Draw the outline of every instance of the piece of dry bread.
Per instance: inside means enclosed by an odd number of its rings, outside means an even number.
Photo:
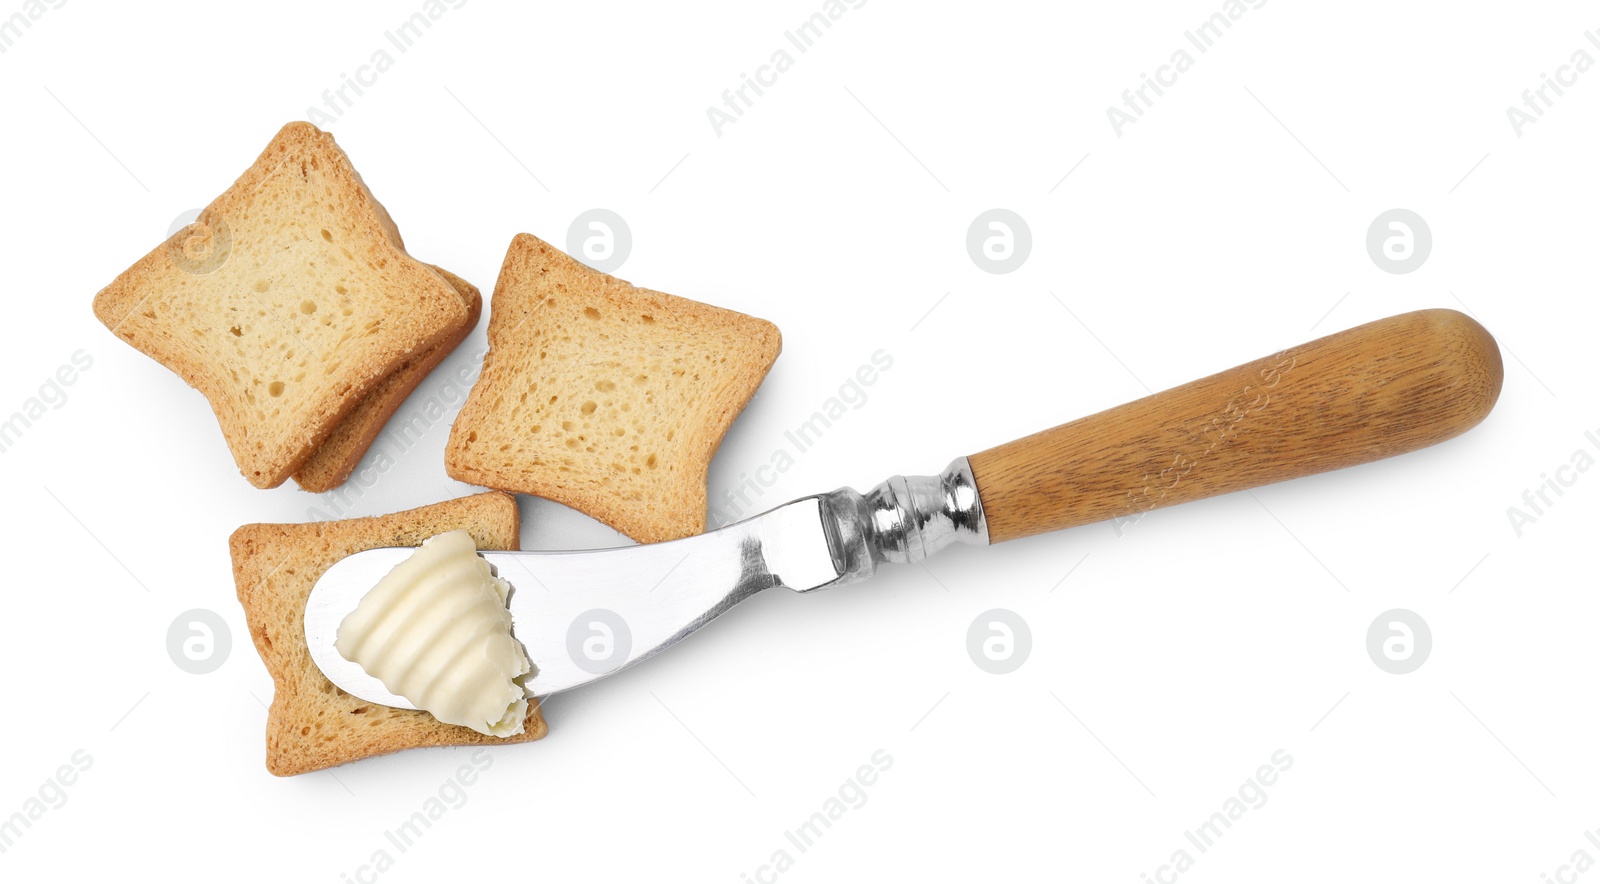
[[[707,517],[706,473],[726,430],[756,391],[781,349],[780,332],[772,322],[639,287],[587,267],[532,235],[521,234],[511,242],[492,300],[484,369],[452,427],[446,450],[447,473],[462,481],[542,496],[578,509],[640,542],[662,541],[702,533]]]
[[[329,682],[311,658],[305,641],[303,619],[307,599],[318,578],[339,559],[370,548],[419,545],[433,535],[457,529],[468,529],[480,549],[514,550],[519,548],[519,516],[513,496],[491,491],[385,516],[305,524],[252,524],[241,527],[229,538],[235,583],[253,641],[275,684],[274,696],[268,713],[266,766],[272,774],[285,776],[312,771],[367,757],[416,747],[524,742],[542,738],[548,730],[537,702],[531,704],[523,734],[504,739],[487,736],[462,726],[443,724],[426,712],[393,708],[358,699]]]
[[[476,326],[481,315],[482,297],[476,287],[442,268],[433,268],[458,291],[468,308],[467,319],[459,329],[431,349],[410,358],[375,387],[333,430],[322,444],[294,474],[295,481],[303,490],[320,493],[338,487],[350,476],[374,441],[400,406],[416,388]]]
[[[434,269],[408,255],[392,221],[331,136],[306,122],[285,125],[252,166],[192,223],[133,265],[94,298],[94,313],[117,335],[171,369],[208,398],[240,470],[256,487],[275,487],[295,472],[362,398],[408,359],[439,345],[464,325],[469,311],[460,294]]]

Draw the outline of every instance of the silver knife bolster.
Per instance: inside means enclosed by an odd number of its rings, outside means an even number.
[[[840,586],[871,578],[879,563],[916,563],[957,542],[987,546],[990,537],[968,458],[955,459],[937,476],[894,476],[863,494],[847,487],[820,496],[824,509],[830,515],[829,540],[841,576],[826,586]]]

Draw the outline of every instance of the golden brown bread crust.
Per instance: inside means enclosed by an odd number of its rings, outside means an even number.
[[[344,483],[356,468],[367,451],[401,405],[416,388],[475,328],[480,318],[483,304],[479,290],[470,283],[442,268],[434,267],[461,295],[468,308],[467,319],[460,328],[429,350],[409,359],[376,386],[334,429],[323,443],[293,475],[301,490],[318,493],[331,490]]]
[[[538,495],[577,508],[640,542],[658,542],[700,533],[706,527],[706,470],[727,430],[754,394],[781,349],[781,335],[772,322],[635,286],[585,266],[532,235],[521,234],[512,241],[493,295],[484,369],[453,425],[446,450],[446,471],[459,481]]]
[[[288,776],[414,747],[511,743],[538,740],[548,732],[537,702],[531,703],[523,734],[501,740],[466,728],[442,723],[423,711],[397,709],[360,700],[332,684],[311,659],[304,637],[303,616],[307,599],[318,578],[339,559],[367,549],[417,545],[437,533],[467,528],[481,549],[519,549],[519,515],[513,496],[492,491],[385,516],[305,524],[249,524],[237,529],[229,539],[235,583],[254,644],[276,686],[267,721],[267,769],[275,775]]]
[[[438,345],[461,327],[468,311],[461,297],[440,274],[405,253],[394,225],[331,136],[306,122],[285,125],[250,168],[191,224],[137,262],[94,297],[95,315],[114,333],[172,370],[208,398],[242,474],[258,488],[277,487],[305,462],[364,395],[416,353]]]

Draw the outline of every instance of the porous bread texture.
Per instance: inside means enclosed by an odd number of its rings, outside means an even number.
[[[134,264],[94,298],[95,315],[114,333],[169,368],[207,396],[241,472],[256,487],[275,488],[299,468],[368,392],[409,358],[439,345],[465,323],[468,309],[459,293],[433,268],[407,255],[393,223],[331,136],[306,122],[288,123],[236,183],[203,210],[199,218]]]
[[[396,709],[356,698],[331,683],[311,659],[305,640],[303,619],[307,599],[320,576],[339,559],[368,549],[418,545],[434,535],[457,529],[468,529],[479,549],[514,550],[519,549],[519,515],[512,495],[489,492],[383,516],[304,524],[250,524],[237,529],[230,538],[234,578],[253,642],[274,682],[274,696],[268,712],[266,766],[273,775],[290,776],[408,748],[525,742],[542,738],[548,731],[537,701],[531,703],[522,734],[507,738],[491,737],[461,726],[444,724],[425,711]]]
[[[436,265],[435,270],[458,291],[467,306],[468,314],[462,326],[428,351],[410,358],[375,387],[333,430],[322,444],[294,474],[295,481],[303,490],[318,493],[332,490],[345,482],[398,408],[416,388],[461,342],[476,326],[481,315],[482,299],[477,287]]]
[[[453,425],[446,449],[446,471],[459,481],[538,495],[576,508],[640,542],[657,542],[698,534],[705,529],[707,468],[726,431],[754,394],[781,349],[781,334],[772,322],[640,287],[587,267],[532,235],[520,234],[512,241],[493,295],[484,368]]]

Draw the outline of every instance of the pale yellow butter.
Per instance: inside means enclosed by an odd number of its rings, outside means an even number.
[[[526,652],[512,634],[512,617],[506,606],[510,585],[494,575],[467,531],[459,530],[433,536],[383,578],[341,623],[335,645],[339,653],[382,682],[385,688],[446,723],[465,726],[487,735],[507,737],[522,733],[529,701],[520,681],[532,670]]]

